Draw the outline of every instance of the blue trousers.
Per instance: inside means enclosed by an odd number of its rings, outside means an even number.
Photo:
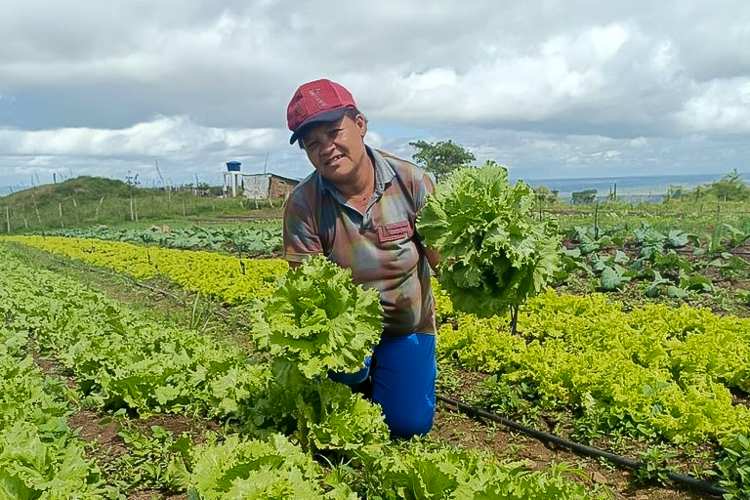
[[[428,433],[433,424],[435,409],[435,387],[437,371],[435,353],[435,335],[415,333],[406,336],[390,337],[383,337],[374,350],[372,357],[367,359],[363,369],[355,373],[329,373],[329,379],[354,387],[371,382],[371,400],[382,407],[386,423],[395,437],[407,438]]]

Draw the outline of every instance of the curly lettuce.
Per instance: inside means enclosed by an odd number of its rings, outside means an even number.
[[[350,372],[360,371],[366,358],[380,339],[382,331],[382,308],[377,290],[365,290],[351,280],[351,270],[341,268],[319,255],[310,258],[295,269],[290,269],[282,279],[276,291],[269,297],[258,303],[253,313],[254,324],[253,335],[258,349],[295,364],[303,375],[309,378],[327,374],[328,370]]]
[[[529,185],[519,180],[514,186],[509,183],[507,169],[489,160],[482,168],[460,168],[436,186],[435,195],[430,195],[418,217],[417,229],[425,245],[441,252],[438,283],[448,293],[455,309],[485,317],[500,314],[517,307],[529,297],[536,295],[544,289],[558,267],[558,249],[560,244],[555,220],[538,220],[533,217],[534,194]]]

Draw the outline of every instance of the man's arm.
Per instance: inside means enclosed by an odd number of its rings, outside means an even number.
[[[434,273],[437,274],[438,270],[437,267],[439,263],[440,259],[440,253],[436,250],[423,247],[426,256],[430,266]]]
[[[283,229],[283,256],[292,269],[296,268],[309,256],[324,252],[319,237],[312,228],[312,212],[306,204],[294,197],[290,197],[287,201],[284,208]]]

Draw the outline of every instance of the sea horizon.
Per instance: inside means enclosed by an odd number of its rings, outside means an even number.
[[[616,190],[617,197],[621,199],[629,197],[638,199],[633,201],[657,201],[666,195],[670,187],[680,187],[684,190],[691,190],[702,185],[707,185],[718,181],[727,174],[695,174],[673,175],[653,175],[602,177],[550,178],[538,179],[515,176],[511,172],[510,177],[512,181],[522,180],[533,187],[543,185],[554,191],[558,191],[558,197],[565,199],[571,198],[572,193],[592,189],[596,190],[598,199],[606,199],[612,190]],[[744,180],[749,174],[739,173],[740,177]]]
[[[557,191],[560,198],[569,199],[573,192],[596,189],[598,198],[606,198],[610,191],[616,188],[618,198],[625,196],[654,197],[663,197],[667,192],[670,186],[679,186],[686,190],[691,190],[698,186],[718,181],[727,174],[684,174],[592,177],[535,178],[515,175],[511,169],[509,176],[512,183],[521,180],[533,187],[543,185],[554,191]],[[0,186],[0,196],[5,196],[13,192],[29,189],[35,186]],[[739,172],[740,177],[747,182],[746,178],[750,178],[750,173]]]

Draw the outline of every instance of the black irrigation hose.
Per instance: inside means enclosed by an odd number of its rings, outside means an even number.
[[[738,250],[734,248],[729,248],[720,252],[714,251],[715,252],[710,252],[706,250],[701,256],[714,257],[718,254],[729,253],[734,256],[743,256],[750,255],[750,252],[746,251]],[[682,254],[690,255],[694,254],[694,249],[678,248],[671,248],[675,253]]]
[[[603,458],[619,466],[635,470],[644,467],[644,463],[602,450],[565,439],[555,435],[533,429],[518,423],[438,394],[435,399],[453,406],[459,411],[471,415],[476,416],[496,422],[545,442],[550,442],[582,455],[598,458]],[[718,496],[728,492],[726,490],[712,483],[689,476],[673,472],[667,470],[666,474],[669,479],[675,482],[684,484],[707,493]]]

